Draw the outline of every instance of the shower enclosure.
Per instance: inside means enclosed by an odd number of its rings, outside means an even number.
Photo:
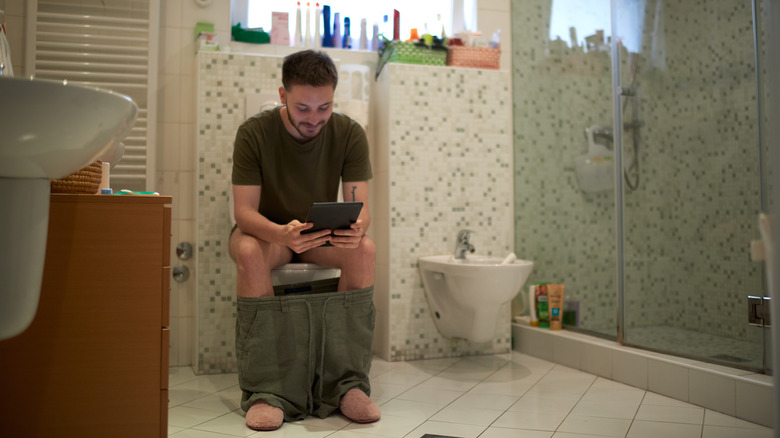
[[[748,324],[748,296],[765,297],[764,263],[751,258],[751,242],[760,238],[757,223],[759,213],[767,210],[770,198],[761,139],[764,95],[760,70],[764,48],[762,2],[726,1],[679,2],[670,0],[512,0],[516,238],[517,256],[535,261],[535,270],[528,282],[564,283],[568,328],[606,337],[634,346],[771,374],[769,330]]]

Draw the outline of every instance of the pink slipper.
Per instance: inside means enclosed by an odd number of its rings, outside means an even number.
[[[252,405],[246,414],[246,426],[253,430],[264,431],[270,431],[278,429],[282,426],[284,418],[284,414],[282,409],[270,405],[264,401],[260,400]]]
[[[377,405],[364,392],[357,388],[353,388],[346,393],[340,401],[339,408],[344,416],[357,423],[370,423],[378,421],[381,417],[381,413]]]

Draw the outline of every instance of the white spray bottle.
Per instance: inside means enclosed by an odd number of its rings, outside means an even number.
[[[300,2],[297,2],[295,32],[293,44],[294,47],[302,47],[303,45],[302,39],[301,24],[301,13]]]
[[[322,16],[322,12],[319,3],[316,3],[315,20],[315,34],[313,42],[313,47],[318,48],[322,47],[321,23]]]
[[[312,44],[310,26],[310,4],[311,3],[307,2],[306,7],[306,12],[304,38],[303,45],[307,48],[311,48]]]

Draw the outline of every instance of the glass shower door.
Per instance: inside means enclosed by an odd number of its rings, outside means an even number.
[[[610,0],[553,0],[537,2],[512,0],[513,91],[515,146],[515,247],[518,257],[534,261],[534,269],[525,286],[540,282],[565,284],[564,325],[567,329],[579,330],[615,340],[617,330],[615,215],[612,156],[613,143],[612,134],[611,60],[607,38],[610,33]],[[515,300],[515,314],[520,315],[528,303],[527,295],[521,293]],[[583,180],[583,171],[593,170]]]
[[[617,0],[613,14],[619,55],[620,103],[618,126],[622,126],[622,262],[624,288],[622,342],[640,347],[753,370],[764,370],[764,329],[747,325],[747,295],[764,295],[763,266],[750,258],[750,241],[759,238],[756,222],[762,207],[762,186],[753,29],[745,24],[753,22],[750,2],[736,1],[679,2],[672,0]]]

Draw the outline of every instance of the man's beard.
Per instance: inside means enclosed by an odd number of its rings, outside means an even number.
[[[288,120],[295,130],[304,138],[308,140],[313,138],[317,136],[327,121],[326,120],[322,121],[315,125],[310,124],[305,122],[301,122],[297,124],[291,115],[289,109],[285,112],[287,113]],[[320,127],[312,134],[308,134],[301,130],[300,125],[307,127],[311,127],[315,128]]]

